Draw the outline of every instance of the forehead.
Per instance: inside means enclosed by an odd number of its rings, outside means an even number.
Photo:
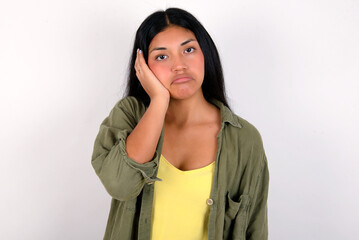
[[[150,49],[154,47],[164,47],[172,45],[178,45],[178,46],[183,42],[189,39],[193,39],[197,40],[193,32],[185,28],[178,26],[170,26],[163,31],[157,34],[152,40],[149,46],[149,50]]]

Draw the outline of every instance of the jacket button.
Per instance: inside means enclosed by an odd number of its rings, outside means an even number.
[[[208,205],[210,206],[213,205],[213,201],[210,197],[209,200],[208,198],[206,202],[207,204]]]

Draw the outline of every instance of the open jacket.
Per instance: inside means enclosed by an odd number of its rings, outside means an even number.
[[[236,239],[243,240],[264,240],[268,238],[267,207],[269,176],[267,161],[260,134],[255,127],[245,120],[236,115],[220,102],[215,99],[210,102],[220,109],[221,117],[221,129],[217,136],[217,153],[215,165],[215,169],[210,198],[207,202],[210,208],[208,234],[208,240]],[[164,129],[162,132],[153,159],[145,164],[141,164],[128,157],[126,150],[126,139],[145,112],[147,107],[140,101],[133,97],[126,97],[118,102],[114,107],[107,118],[103,121],[95,141],[92,159],[92,165],[105,188],[112,198],[111,207],[105,233],[104,240],[149,240],[151,232],[151,221],[154,187],[154,182],[160,180],[156,177],[163,139]]]

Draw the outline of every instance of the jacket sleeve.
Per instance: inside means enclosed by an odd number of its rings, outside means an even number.
[[[138,122],[145,111],[145,106],[132,97],[128,97],[119,101],[112,110],[109,115],[102,123],[98,134],[95,140],[91,163],[95,171],[108,193],[114,198],[123,201],[132,199],[137,197],[145,184],[150,184],[159,179],[153,177],[157,169],[159,156],[157,147],[156,151],[152,160],[144,164],[141,164],[128,157],[126,150],[126,139]]]
[[[267,207],[267,203],[269,183],[269,174],[267,160],[264,151],[262,154],[261,169],[259,173],[256,177],[256,182],[254,194],[251,198],[251,203],[249,208],[248,225],[246,236],[246,239],[251,240],[268,240],[268,224]]]

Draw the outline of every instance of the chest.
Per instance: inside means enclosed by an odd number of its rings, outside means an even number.
[[[162,152],[167,161],[177,168],[184,171],[196,169],[206,166],[215,161],[217,152],[217,136],[221,125],[212,123],[182,128],[177,128],[165,125],[164,139],[163,143]]]

